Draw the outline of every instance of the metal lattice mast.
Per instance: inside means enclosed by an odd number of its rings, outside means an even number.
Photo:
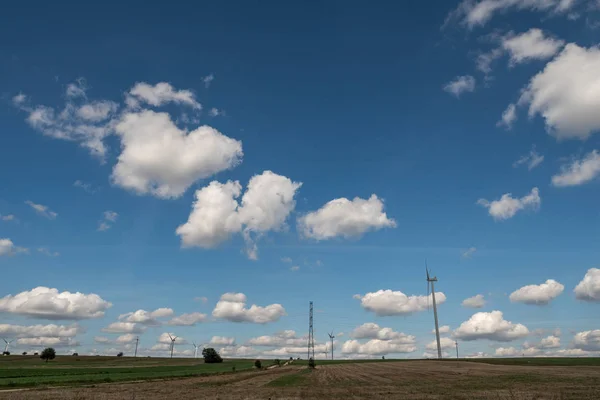
[[[308,342],[307,359],[309,360],[312,358],[314,361],[314,341],[313,320],[313,303],[311,300],[310,304],[309,317],[309,329]]]

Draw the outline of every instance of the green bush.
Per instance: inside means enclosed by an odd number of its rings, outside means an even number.
[[[279,359],[275,359],[273,362],[273,364],[279,366],[281,365],[281,361]]]
[[[315,367],[315,362],[313,358],[311,357],[308,362],[308,364],[309,368],[314,369]]]
[[[258,360],[255,360],[254,365],[257,369],[261,369],[262,368],[262,364],[260,360],[256,359]]]

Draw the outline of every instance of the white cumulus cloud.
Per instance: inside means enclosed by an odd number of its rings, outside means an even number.
[[[545,305],[561,294],[564,290],[564,285],[552,279],[550,279],[539,285],[527,285],[513,292],[509,297],[512,302],[517,302],[534,305]]]
[[[0,238],[0,256],[11,256],[20,253],[27,253],[28,251],[26,248],[15,246],[11,239],[7,238]]]
[[[440,340],[440,346],[442,350],[453,349],[455,348],[455,341],[449,338],[445,337],[441,337]],[[426,350],[437,351],[437,342],[438,341],[434,340],[433,341],[427,344],[426,346]]]
[[[263,324],[279,320],[282,316],[286,315],[284,307],[280,304],[272,304],[264,307],[253,305],[249,308],[246,307],[246,296],[242,293],[224,293],[213,310],[212,315],[216,318],[224,319],[233,322],[245,322]]]
[[[545,36],[543,31],[537,28],[533,28],[528,31],[520,34],[510,33],[503,38],[502,43],[503,49],[509,53],[511,65],[522,63],[535,59],[542,60],[550,58],[557,54],[564,45],[564,41]]]
[[[176,90],[170,83],[162,82],[153,85],[143,82],[138,82],[129,92],[130,97],[126,100],[129,106],[136,106],[141,102],[157,107],[171,102],[190,106],[196,109],[202,109],[201,105],[196,101],[194,93],[189,90]]]
[[[343,343],[341,351],[344,354],[375,355],[386,355],[392,353],[411,353],[417,350],[415,344],[408,344],[401,342],[397,342],[394,340],[386,340],[372,339],[363,344],[357,340],[349,340]]]
[[[213,336],[210,341],[209,343],[213,345],[222,345],[229,346],[234,344],[235,342],[235,338],[231,337],[217,336]]]
[[[340,237],[348,238],[359,237],[369,231],[396,227],[396,222],[392,219],[388,218],[387,214],[383,211],[384,205],[382,200],[374,194],[367,200],[357,197],[352,200],[345,198],[334,199],[326,204],[318,210],[307,214],[298,219],[298,227],[303,237],[319,240],[325,240]]]
[[[572,161],[569,165],[562,165],[560,173],[553,176],[552,179],[552,184],[557,187],[562,187],[582,185],[591,181],[600,176],[600,154],[595,150],[594,150],[581,159]]]
[[[293,181],[286,177],[266,170],[262,174],[253,176],[250,180],[240,203],[236,200],[241,194],[241,186],[239,182],[228,181],[224,184],[214,181],[207,186],[196,191],[194,204],[187,222],[177,228],[176,232],[181,238],[183,247],[197,246],[204,248],[213,248],[230,238],[233,234],[242,233],[246,244],[246,253],[250,259],[258,259],[256,239],[270,231],[279,231],[287,228],[286,221],[288,216],[295,209],[295,194],[302,184]]]
[[[574,290],[577,299],[586,301],[595,302],[600,302],[600,268],[590,268],[586,273],[582,281],[578,283]]]
[[[469,320],[462,323],[453,333],[456,338],[467,341],[482,339],[486,339],[494,341],[506,342],[522,338],[528,335],[529,331],[527,327],[521,324],[504,320],[502,311],[493,311],[491,312],[479,312],[473,315]]]
[[[375,323],[366,323],[352,330],[351,337],[355,339],[368,339],[389,340],[393,340],[397,343],[412,344],[416,343],[415,337],[411,335],[407,335],[401,332],[397,332],[390,328],[383,328]]]
[[[471,308],[481,308],[485,306],[486,302],[483,295],[479,294],[478,294],[474,296],[466,299],[460,304],[464,307]]]
[[[580,332],[575,335],[573,340],[573,344],[576,349],[587,351],[600,351],[600,329],[598,330],[593,330]]]
[[[366,294],[360,298],[362,307],[366,310],[373,312],[379,316],[384,316],[407,315],[425,310],[432,305],[432,296],[408,296],[400,291],[384,290],[379,291]],[[446,300],[446,296],[441,292],[435,292],[437,305],[443,304]]]
[[[548,133],[559,140],[568,139],[576,139],[585,140],[592,134],[600,129],[600,115],[597,111],[600,107],[600,47],[584,48],[572,43],[567,45],[559,55],[547,64],[544,69],[532,78],[520,97],[519,105],[528,105],[530,118],[540,114],[544,119]]]
[[[217,173],[234,167],[240,163],[243,154],[241,142],[227,137],[215,129],[208,126],[201,126],[188,133],[178,128],[167,113],[159,113],[149,110],[125,113],[115,127],[117,133],[120,137],[122,150],[111,176],[113,184],[131,190],[139,194],[151,194],[160,198],[178,198],[197,180],[209,177]]]
[[[518,211],[527,210],[535,210],[539,209],[541,203],[541,199],[538,188],[533,188],[530,193],[520,198],[513,198],[511,193],[506,193],[498,200],[489,201],[485,199],[479,199],[476,203],[488,209],[488,213],[496,220],[506,220],[515,216]]]
[[[67,291],[61,292],[54,288],[49,288],[40,286],[28,291],[22,292],[15,295],[8,295],[0,299],[0,312],[10,313],[43,319],[60,320],[75,320],[97,318],[103,317],[106,310],[112,306],[112,304],[104,300],[99,296],[95,294],[73,293]]]
[[[206,321],[207,315],[202,313],[196,312],[191,313],[185,313],[175,317],[171,319],[168,323],[168,325],[179,326],[194,326],[198,323]]]
[[[160,326],[162,323],[157,319],[160,318],[169,317],[173,315],[173,310],[169,308],[160,308],[152,312],[141,309],[137,311],[119,315],[118,319],[123,322],[127,322],[136,323],[149,326]]]
[[[102,332],[113,333],[143,333],[147,328],[143,325],[131,322],[115,322],[110,324],[106,328],[102,328]]]

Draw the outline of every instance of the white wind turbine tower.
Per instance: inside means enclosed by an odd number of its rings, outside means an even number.
[[[427,298],[429,298],[429,290],[431,284],[431,291],[433,307],[435,326],[436,337],[437,345],[438,359],[442,359],[442,354],[441,350],[439,330],[436,301],[435,296],[434,282],[438,282],[437,277],[430,277],[429,271],[426,264],[427,286]]]
[[[169,332],[168,335],[171,341],[170,358],[174,357],[173,356],[174,347],[175,341],[177,337],[175,336],[171,336],[171,335]]]
[[[8,351],[9,346],[12,342],[15,339],[8,341],[4,338],[3,339],[6,344],[5,346],[4,353],[7,353]]]
[[[194,357],[195,358],[197,358],[198,348],[199,346],[194,343],[196,342],[193,342],[193,347],[195,348]]]

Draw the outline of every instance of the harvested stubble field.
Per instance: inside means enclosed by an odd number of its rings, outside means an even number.
[[[312,371],[301,365],[293,365],[261,371],[245,371],[233,373],[168,380],[114,384],[98,384],[92,387],[38,389],[23,391],[0,392],[0,398],[19,400],[24,399],[92,399],[103,400],[158,399],[307,399],[320,398],[343,399],[373,398],[426,399],[600,399],[600,366],[580,366],[498,365],[478,362],[456,361],[411,361],[407,362],[334,363],[320,365]]]

